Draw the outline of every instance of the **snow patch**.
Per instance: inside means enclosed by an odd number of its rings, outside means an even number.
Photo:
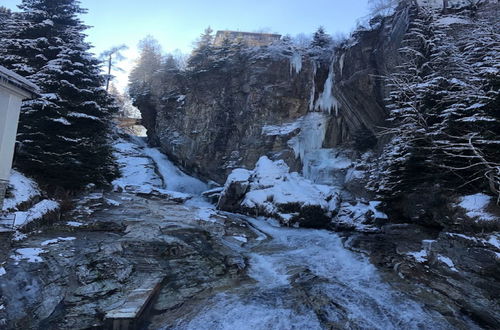
[[[205,207],[199,209],[196,214],[196,220],[211,222],[216,222],[216,220],[211,217],[217,214],[217,212],[213,208]]]
[[[54,211],[58,210],[60,206],[58,202],[51,200],[43,200],[36,204],[30,209],[27,211],[23,211],[15,212],[16,218],[15,216],[15,221],[14,226],[18,228],[22,227],[31,222],[37,220],[41,219],[47,214]]]
[[[41,243],[41,246],[45,246],[59,243],[60,242],[67,241],[71,241],[76,239],[76,237],[58,237],[58,238],[47,240]]]
[[[412,257],[418,262],[423,263],[427,261],[427,252],[424,248],[423,250],[416,252],[411,252],[405,253],[408,255]]]
[[[66,225],[73,227],[79,227],[83,226],[83,223],[73,221],[70,221],[66,222]]]
[[[442,255],[438,255],[437,257],[439,261],[445,264],[453,271],[458,272],[458,271],[455,267],[454,263],[453,262],[450,258],[447,257]]]
[[[9,182],[12,187],[11,192],[13,196],[5,199],[4,201],[3,210],[15,209],[19,205],[29,201],[35,197],[40,195],[40,191],[38,186],[36,182],[26,177],[22,174],[16,170],[12,170],[10,175]]]
[[[457,205],[466,210],[466,213],[468,217],[476,219],[482,221],[490,221],[497,220],[499,218],[485,211],[485,209],[491,201],[492,197],[482,193],[476,193],[478,194],[463,196],[460,200],[462,201]]]
[[[16,261],[26,260],[31,263],[41,262],[44,260],[39,255],[44,252],[44,250],[40,248],[20,248],[22,249],[17,249],[15,250],[15,254],[10,257],[10,258],[15,260]]]

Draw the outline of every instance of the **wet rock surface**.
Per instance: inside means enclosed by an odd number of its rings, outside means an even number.
[[[403,278],[403,282],[395,281],[403,291],[408,292],[445,316],[457,327],[464,328],[467,324],[457,323],[457,319],[463,319],[462,312],[483,327],[494,329],[500,322],[500,307],[496,298],[500,295],[500,288],[498,272],[500,268],[498,233],[479,234],[472,233],[468,235],[427,228],[423,226],[406,224],[390,224],[382,227],[382,232],[369,234],[354,234],[347,239],[347,247],[357,251],[366,253],[374,264],[383,269],[391,270],[388,275]]]
[[[23,240],[13,243],[11,254],[15,255],[21,249],[39,249],[35,261],[22,258],[8,260],[4,266],[7,272],[1,278],[0,286],[3,308],[0,313],[5,328],[81,329],[104,326],[106,312],[121,305],[128,291],[139,285],[144,279],[158,274],[167,279],[167,284],[162,290],[169,295],[167,300],[161,293],[157,304],[160,311],[169,306],[168,299],[178,305],[188,298],[186,287],[196,288],[193,292],[209,290],[228,284],[246,268],[245,258],[230,244],[225,244],[224,236],[243,235],[249,239],[257,235],[240,220],[221,215],[213,216],[210,221],[197,219],[198,208],[181,205],[162,199],[149,199],[128,194],[111,194],[88,198],[95,202],[100,197],[127,202],[127,207],[111,206],[94,210],[91,215],[80,216],[79,222],[60,223],[56,227],[35,233]]]

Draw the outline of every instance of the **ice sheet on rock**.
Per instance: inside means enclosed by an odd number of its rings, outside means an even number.
[[[22,174],[16,170],[12,170],[9,180],[9,183],[13,188],[11,192],[13,196],[5,199],[4,201],[3,210],[15,209],[17,205],[24,203],[30,200],[35,197],[40,195],[40,191],[38,186],[36,182],[26,177]]]
[[[292,133],[296,130],[300,128],[301,123],[301,119],[293,122],[280,125],[266,125],[262,127],[262,135],[272,136],[287,135],[291,134]]]
[[[290,73],[291,75],[294,71],[295,74],[301,73],[300,72],[302,68],[302,57],[299,53],[295,52],[294,52],[291,57],[290,60]]]
[[[319,96],[314,105],[314,110],[318,111],[322,111],[326,112],[330,114],[335,113],[335,115],[338,115],[339,104],[333,93],[334,70],[333,63],[334,63],[332,60],[332,64],[330,67],[329,73],[327,78],[324,84],[323,92]]]
[[[40,248],[21,248],[15,250],[15,254],[11,256],[11,258],[17,261],[26,260],[29,262],[33,263],[37,262],[41,262],[44,260],[39,255],[44,252],[44,250]]]
[[[151,157],[156,164],[158,170],[162,176],[168,190],[191,194],[195,195],[199,195],[208,189],[207,185],[201,181],[184,173],[177,167],[162,153],[157,149],[145,147],[144,152],[147,156]]]
[[[115,150],[114,155],[120,168],[121,173],[121,177],[116,179],[112,182],[114,186],[125,190],[128,187],[137,188],[146,185],[160,187],[164,186],[162,180],[156,173],[154,164],[152,160],[144,155],[140,147],[133,143],[121,139],[113,145]]]
[[[464,209],[465,209],[468,217],[481,221],[487,221],[500,220],[496,215],[491,214],[485,210],[488,205],[491,201],[492,197],[482,193],[476,193],[478,194],[464,196],[460,199],[460,203],[457,205]]]

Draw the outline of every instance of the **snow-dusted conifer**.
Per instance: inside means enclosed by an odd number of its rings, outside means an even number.
[[[103,184],[112,179],[116,172],[107,137],[111,113],[114,109],[113,101],[102,87],[103,81],[100,71],[100,63],[89,52],[90,46],[84,39],[83,31],[87,28],[79,19],[77,15],[85,12],[76,0],[23,0],[21,5],[23,21],[15,34],[1,39],[5,46],[5,55],[0,58],[2,64],[23,75],[38,85],[43,92],[42,96],[36,99],[24,102],[20,122],[18,139],[23,143],[17,164],[24,172],[37,177],[44,182],[51,185],[71,189],[78,189],[89,183]]]

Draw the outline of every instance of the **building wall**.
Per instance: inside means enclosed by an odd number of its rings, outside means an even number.
[[[15,145],[17,129],[19,118],[21,104],[22,100],[20,95],[14,94],[8,90],[0,87],[0,180],[8,181],[10,174]]]

